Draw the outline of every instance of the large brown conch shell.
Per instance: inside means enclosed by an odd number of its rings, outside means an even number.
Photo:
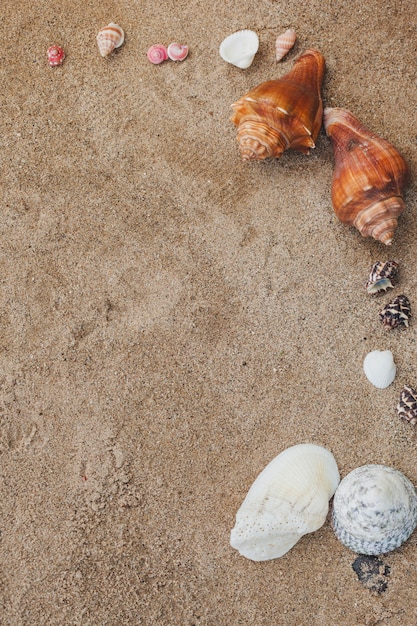
[[[397,218],[405,208],[402,192],[407,181],[408,165],[392,144],[376,135],[363,126],[353,114],[343,108],[326,108],[324,112],[324,123],[327,134],[332,140],[334,150],[335,164],[332,187],[332,202],[335,213],[342,222],[355,227],[364,237],[371,236],[387,245],[391,245],[397,222]]]
[[[235,110],[231,120],[238,128],[237,138],[243,160],[260,160],[271,157],[280,157],[284,150],[293,149],[308,154],[310,149],[315,147],[315,142],[321,126],[323,109],[320,91],[325,69],[325,58],[316,50],[308,50],[297,59],[292,70],[280,79],[264,82],[243,96],[231,106]]]

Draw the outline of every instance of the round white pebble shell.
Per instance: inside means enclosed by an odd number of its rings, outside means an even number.
[[[397,470],[383,465],[366,465],[355,469],[342,480],[334,495],[332,517],[335,534],[341,542],[355,552],[370,555],[378,555],[395,549],[408,539],[417,525],[417,495],[414,487],[407,477]]]
[[[380,389],[383,389],[387,387],[394,381],[396,373],[396,366],[394,362],[392,352],[388,350],[383,351],[375,350],[366,355],[363,365],[364,371],[367,378],[374,386]]]
[[[300,444],[286,449],[269,463],[253,483],[236,515],[236,523],[231,532],[230,542],[232,547],[238,550],[245,557],[255,561],[262,561],[280,557],[290,550],[304,534],[311,533],[322,526],[328,513],[329,501],[340,481],[340,477],[336,462],[331,452],[324,448],[313,444]]]

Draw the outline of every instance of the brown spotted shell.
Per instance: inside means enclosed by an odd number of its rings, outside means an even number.
[[[397,411],[400,418],[408,422],[414,426],[417,422],[417,392],[412,386],[405,385],[402,390],[400,396],[400,400],[397,406]]]
[[[342,222],[356,227],[363,236],[371,236],[387,245],[391,244],[397,223],[397,219],[404,209],[403,190],[407,181],[408,171],[407,163],[392,144],[376,135],[362,125],[358,119],[348,110],[339,108],[326,108],[324,112],[324,123],[327,134],[332,140],[334,150],[335,164],[332,187],[332,200],[335,213]]]
[[[293,149],[308,154],[310,149],[315,147],[315,141],[321,128],[323,107],[320,91],[325,70],[325,59],[317,50],[308,50],[297,59],[292,70],[280,79],[265,82],[254,88],[231,105],[234,111],[231,121],[238,127],[237,138],[243,160],[260,160],[272,157],[280,157],[284,150]]]
[[[404,295],[402,294],[393,299],[393,300],[384,306],[379,316],[380,320],[384,327],[390,330],[400,326],[408,327],[411,316],[411,308],[409,299]]]

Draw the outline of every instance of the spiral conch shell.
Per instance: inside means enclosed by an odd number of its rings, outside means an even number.
[[[325,521],[328,512],[329,502],[340,480],[337,464],[331,452],[320,446],[312,444],[299,444],[285,450],[271,461],[259,475],[252,485],[236,515],[236,523],[231,532],[230,542],[232,547],[238,550],[245,557],[255,561],[262,561],[281,557],[292,548],[303,535],[319,529]]]
[[[396,469],[382,465],[365,465],[355,469],[343,478],[335,493],[332,514],[333,524],[336,535],[341,542],[355,552],[371,555],[378,555],[395,549],[408,539],[417,525],[417,495],[413,485],[407,477]]]
[[[101,56],[104,57],[108,56],[114,49],[119,47],[123,44],[124,40],[124,33],[123,28],[112,22],[100,30],[96,38],[99,51]]]
[[[326,108],[324,112],[324,123],[327,134],[332,140],[334,150],[335,164],[332,187],[332,200],[335,213],[342,222],[355,227],[364,237],[371,236],[387,245],[391,244],[397,223],[397,219],[405,207],[402,196],[408,173],[408,167],[404,159],[392,144],[376,135],[363,126],[355,116],[344,108]]]
[[[237,138],[243,160],[260,160],[272,157],[280,157],[285,150],[293,149],[306,154],[313,148],[321,126],[323,106],[320,91],[325,70],[325,59],[317,50],[308,50],[297,59],[292,70],[278,80],[273,80],[262,83],[243,96],[231,106],[235,110],[231,120],[238,128]]]

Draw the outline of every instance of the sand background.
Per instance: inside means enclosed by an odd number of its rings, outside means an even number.
[[[384,463],[400,469],[417,485],[416,430],[398,420],[395,409],[403,384],[417,385],[416,323],[408,330],[384,331],[377,316],[389,298],[404,292],[417,307],[416,188],[412,179],[391,250],[339,223],[329,202],[334,154],[322,130],[312,156],[288,152],[278,161],[242,164],[228,107],[252,86],[288,72],[298,55],[311,46],[322,52],[328,65],[322,94],[326,105],[347,107],[376,132],[393,142],[408,160],[414,180],[417,169],[416,104],[417,22],[415,2],[291,0],[143,2],[2,0],[0,71],[1,255],[1,420],[0,545],[1,625],[114,625],[125,624],[198,626],[408,625],[417,623],[417,533],[399,549],[382,558],[390,570],[386,592],[378,594],[362,586],[351,566],[357,556],[338,542],[327,520],[321,530],[302,539],[284,558],[264,563],[250,562],[228,546],[236,512],[255,477],[272,458],[289,445],[312,441],[333,451],[342,475],[364,463]],[[239,70],[223,62],[217,51],[223,37],[240,28],[253,28],[260,36],[260,50],[250,70]],[[396,381],[385,391],[374,389],[363,376],[362,359],[372,349],[392,349],[398,368]],[[372,263],[393,258],[400,262],[399,286],[388,294],[372,300],[363,289]],[[112,20],[124,27],[126,42],[110,59],[99,58],[95,40],[97,30]],[[190,45],[189,58],[152,67],[145,57],[150,44],[176,41]],[[274,61],[274,39],[289,26],[298,31],[298,43],[282,65]],[[68,55],[62,67],[50,69],[45,58],[49,45],[61,44]]]

